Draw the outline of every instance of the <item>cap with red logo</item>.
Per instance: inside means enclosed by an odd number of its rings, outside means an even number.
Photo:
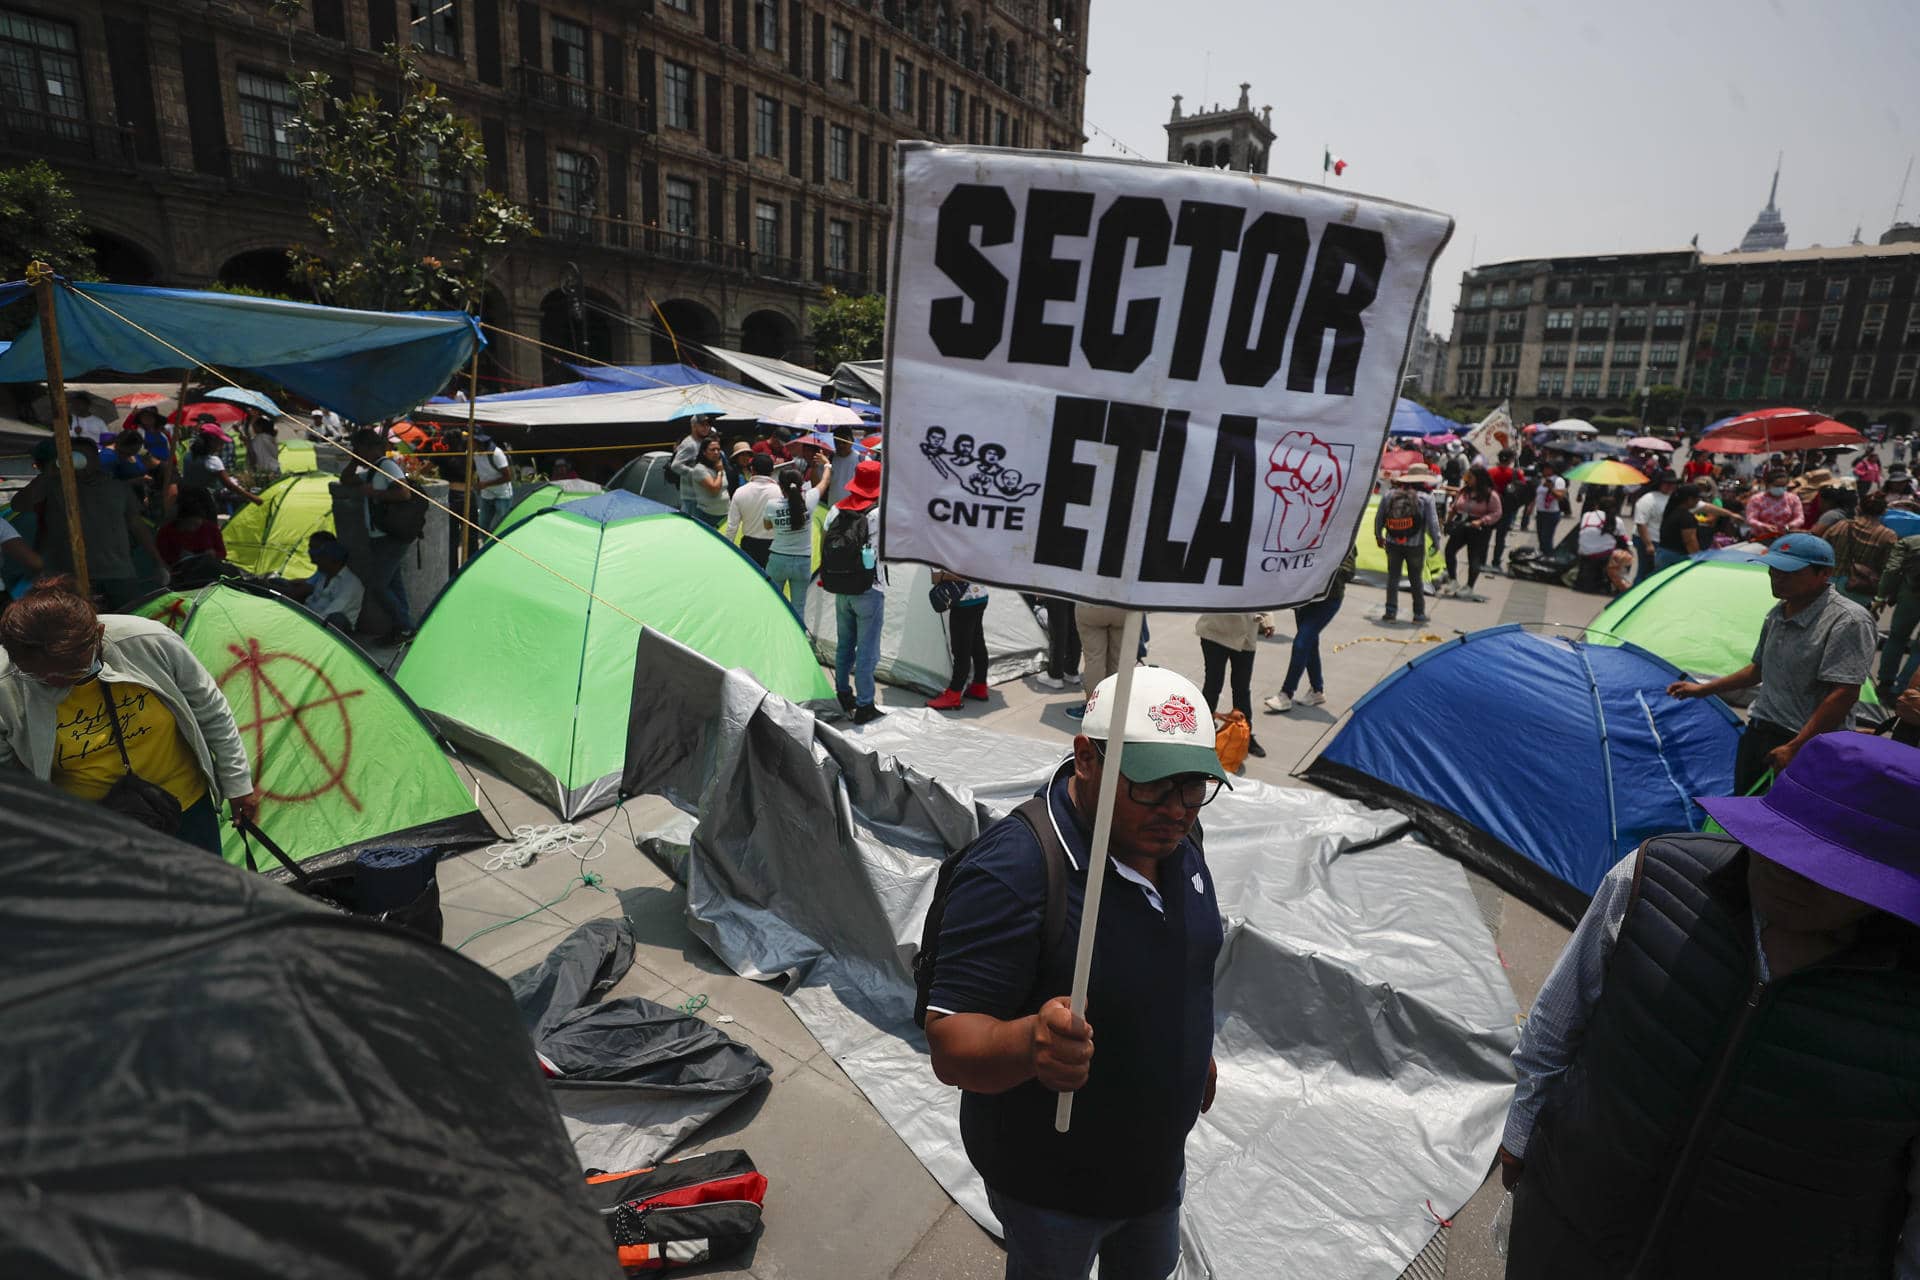
[[[1185,774],[1202,774],[1229,781],[1216,753],[1214,720],[1200,690],[1186,678],[1163,667],[1136,668],[1120,740],[1124,743],[1121,774],[1138,783]],[[1118,674],[1105,678],[1089,697],[1081,732],[1091,740],[1110,741],[1112,707]]]

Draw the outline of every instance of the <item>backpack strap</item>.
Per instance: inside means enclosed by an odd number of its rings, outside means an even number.
[[[1040,847],[1047,878],[1047,890],[1042,919],[1041,971],[1044,972],[1064,936],[1066,908],[1066,851],[1057,832],[1049,810],[1049,789],[1025,801],[1012,812],[1032,830]]]

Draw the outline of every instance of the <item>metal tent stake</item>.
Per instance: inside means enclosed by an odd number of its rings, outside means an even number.
[[[80,506],[72,455],[69,409],[62,370],[54,291],[56,282],[54,270],[46,262],[35,261],[28,266],[26,276],[35,292],[41,326],[45,370],[53,421],[52,425],[73,573],[81,597],[91,597]]]
[[[1102,899],[1114,811],[1120,777],[1125,728],[1137,661],[1143,613],[1130,610],[1124,614],[1120,645],[1121,658],[1110,713],[1106,753],[1097,795],[1096,811],[1087,867],[1087,883],[1079,926],[1070,1001],[1074,1017],[1084,1017],[1097,924]],[[1070,1130],[1074,1093],[1066,1092],[1057,1095],[1055,1130],[1062,1134]]]

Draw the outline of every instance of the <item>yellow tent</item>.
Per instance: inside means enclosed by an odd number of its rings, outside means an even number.
[[[1375,497],[1369,501],[1356,542],[1357,556],[1356,563],[1357,571],[1374,574],[1384,579],[1387,567],[1385,552],[1374,532],[1375,520],[1379,499]],[[1437,578],[1444,570],[1444,559],[1438,548],[1431,546],[1426,563],[1425,576],[1429,581]]]

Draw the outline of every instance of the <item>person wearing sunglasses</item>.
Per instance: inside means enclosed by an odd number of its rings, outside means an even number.
[[[225,800],[236,818],[256,819],[261,800],[231,708],[214,679],[179,636],[160,622],[119,614],[99,615],[68,578],[45,578],[0,616],[0,767],[20,768],[79,798],[115,807],[110,795],[129,773],[169,794],[179,807],[173,835],[218,855],[222,850],[217,807]]]
[[[1006,1235],[1008,1277],[1085,1277],[1097,1258],[1103,1280],[1161,1280],[1178,1259],[1185,1139],[1214,1096],[1212,974],[1223,936],[1218,904],[1201,845],[1198,816],[1227,780],[1214,749],[1214,726],[1201,690],[1162,667],[1136,669],[1125,723],[1110,723],[1117,674],[1094,688],[1073,753],[1036,798],[989,828],[954,861],[934,908],[941,912],[925,995],[926,1025],[935,1072],[943,1082],[962,1088],[961,1135]],[[1117,735],[1123,745],[1085,1017],[1073,1017],[1068,999],[1098,795]],[[1070,1133],[1056,1134],[1052,1118],[1059,1092],[1076,1093]],[[1049,881],[1059,871],[1060,899]]]

